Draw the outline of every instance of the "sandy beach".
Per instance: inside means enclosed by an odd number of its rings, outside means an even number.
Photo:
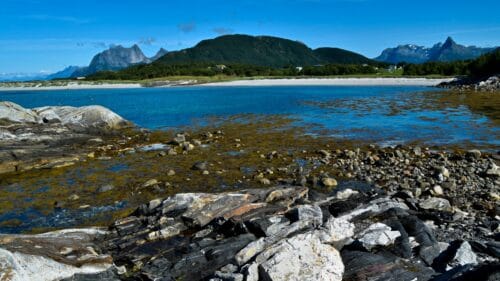
[[[304,79],[269,79],[247,80],[242,80],[226,82],[221,82],[204,84],[201,86],[337,86],[389,86],[393,85],[410,86],[435,86],[443,82],[447,82],[452,80],[455,78],[438,79],[416,78],[306,78]]]
[[[190,84],[174,83],[170,86],[202,86],[206,87],[237,86],[435,86],[443,82],[453,81],[453,78],[438,79],[416,78],[310,78],[298,79],[286,78],[284,79],[268,79],[240,80],[224,82],[219,82],[200,84],[194,83]],[[69,83],[68,85],[56,86],[36,86],[14,87],[4,87],[0,86],[0,91],[26,91],[59,90],[72,90],[95,89],[131,89],[144,87],[138,83],[130,83],[114,84],[110,83],[96,84],[85,84]]]

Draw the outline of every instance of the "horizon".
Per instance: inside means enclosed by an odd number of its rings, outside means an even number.
[[[369,58],[377,57],[385,49],[407,44],[430,47],[451,37],[459,44],[483,47],[495,47],[500,45],[500,20],[496,13],[500,6],[497,1],[484,1],[479,5],[458,5],[449,0],[436,3],[426,0],[411,7],[412,13],[407,13],[408,7],[403,7],[394,0],[375,1],[371,0],[297,0],[291,1],[275,0],[260,3],[244,0],[228,5],[221,1],[202,2],[197,0],[186,3],[169,3],[153,1],[148,2],[156,7],[152,9],[145,5],[129,7],[130,0],[101,3],[94,0],[83,3],[69,3],[59,0],[40,1],[36,0],[4,0],[4,8],[0,13],[0,24],[5,27],[0,32],[0,74],[23,73],[53,73],[70,66],[87,66],[94,55],[107,49],[112,45],[121,45],[127,47],[138,44],[147,57],[151,57],[161,48],[172,51],[188,48],[203,40],[229,34],[244,34],[256,36],[274,36],[302,42],[311,48],[326,47],[336,47],[359,53]],[[427,9],[430,4],[434,9]]]

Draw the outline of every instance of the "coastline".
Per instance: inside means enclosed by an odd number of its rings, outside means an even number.
[[[220,82],[203,84],[200,86],[436,86],[443,82],[453,81],[454,78],[431,79],[427,78],[315,78],[293,79],[286,78],[284,79],[267,79],[245,80],[241,80],[225,82]]]
[[[138,83],[127,83],[115,84],[111,83],[97,84],[83,84],[69,83],[71,84],[60,86],[45,86],[35,87],[37,86],[29,87],[4,87],[0,86],[0,92],[5,91],[34,91],[55,90],[75,90],[98,89],[129,89],[142,88],[143,86]]]
[[[239,80],[223,82],[195,83],[186,84],[173,82],[170,86],[174,86],[180,87],[185,86],[221,87],[240,86],[436,86],[443,82],[449,82],[454,80],[454,78],[441,78],[437,79],[423,78],[278,78],[274,79]],[[74,90],[97,89],[130,89],[143,88],[144,86],[139,83],[117,83],[85,84],[69,83],[69,85],[21,87],[4,87],[0,86],[0,91],[32,91],[55,90]]]

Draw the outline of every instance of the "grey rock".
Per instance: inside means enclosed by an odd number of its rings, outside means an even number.
[[[344,271],[344,265],[338,251],[330,245],[322,244],[319,238],[313,234],[300,234],[288,239],[286,239],[274,245],[261,254],[261,255],[270,257],[260,264],[260,274],[262,279],[267,280],[279,281],[308,280],[342,280],[342,276]]]
[[[451,205],[448,200],[447,200],[443,198],[432,197],[422,201],[419,203],[419,207],[426,210],[451,211]]]
[[[208,163],[206,162],[195,162],[197,163],[193,164],[192,169],[195,170],[204,171],[208,169]]]
[[[12,123],[40,123],[40,118],[37,113],[29,109],[26,109],[17,104],[8,101],[0,102],[0,121]]]
[[[113,190],[115,187],[113,185],[107,184],[109,185],[105,185],[100,187],[96,190],[96,192],[101,193],[107,192]]]
[[[304,220],[311,221],[313,226],[318,226],[322,224],[323,222],[323,215],[322,211],[320,207],[316,205],[299,205],[291,210],[287,215],[291,220],[291,222],[295,222],[300,220]]]
[[[456,251],[456,252],[453,258],[449,264],[451,267],[468,265],[469,264],[473,264],[473,265],[477,264],[477,256],[473,251],[470,244],[466,241],[464,241]]]
[[[367,250],[371,250],[373,248],[377,246],[387,246],[393,244],[396,239],[401,236],[400,231],[392,231],[390,227],[382,223],[376,223],[371,225],[356,235],[358,239]]]
[[[419,256],[423,259],[428,266],[432,266],[434,262],[434,260],[440,256],[449,246],[449,244],[447,243],[439,242],[435,244],[430,246],[424,247],[421,248],[419,252]]]

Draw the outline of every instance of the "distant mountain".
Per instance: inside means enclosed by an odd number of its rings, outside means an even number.
[[[89,66],[84,68],[79,69],[72,74],[72,77],[87,76],[95,73],[100,71],[104,71],[111,70],[111,71],[118,70],[137,64],[145,63],[149,63],[150,59],[145,56],[137,44],[129,48],[126,48],[120,45],[110,47],[108,50],[107,50],[95,55],[91,62]]]
[[[322,48],[313,50],[301,42],[276,37],[266,36],[232,35],[226,35],[211,39],[202,41],[192,48],[167,53],[155,62],[158,64],[175,64],[198,63],[208,62],[226,64],[232,63],[272,67],[299,66],[303,66],[332,63],[369,63],[373,61],[361,55],[341,49],[329,48]]]
[[[448,62],[453,61],[474,59],[486,53],[493,51],[496,48],[482,48],[474,46],[465,46],[458,44],[450,37],[443,43],[439,43],[430,48],[414,45],[401,45],[395,48],[389,48],[383,51],[381,55],[374,59],[378,61],[396,64],[401,62],[414,63],[422,63],[434,61]]]
[[[41,73],[0,73],[0,82],[21,82],[39,80],[46,80],[46,78],[47,74]]]
[[[83,68],[82,67],[76,66],[70,66],[60,71],[49,75],[45,77],[45,80],[62,79],[68,78],[72,76],[73,74],[74,73],[79,70]]]
[[[168,51],[163,48],[161,48],[154,56],[150,58],[150,61],[155,61],[162,57],[168,53]]]

